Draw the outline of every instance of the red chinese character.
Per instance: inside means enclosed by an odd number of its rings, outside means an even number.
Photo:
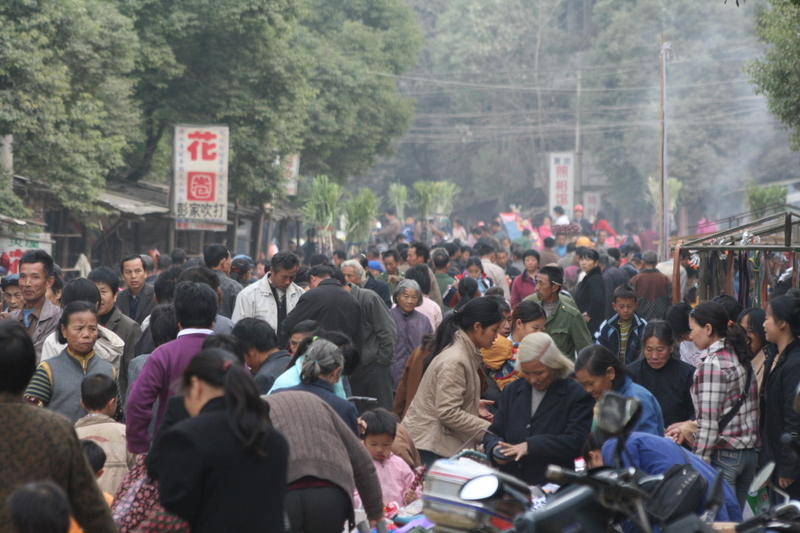
[[[187,176],[188,185],[187,198],[190,201],[205,201],[210,202],[215,200],[215,186],[216,176],[214,173],[200,172],[189,172]]]
[[[187,149],[191,154],[191,160],[197,160],[199,155],[204,161],[214,161],[217,157],[217,153],[213,150],[217,148],[217,143],[206,142],[217,138],[217,134],[210,132],[198,132],[189,133],[188,138],[191,139],[199,139],[190,144]],[[205,141],[201,144],[199,140]]]
[[[556,166],[556,173],[557,177],[561,177],[565,178],[568,177],[568,169],[569,167],[565,165],[558,165],[560,166]]]
[[[561,180],[556,182],[556,191],[560,193],[566,193],[568,189],[568,183],[565,181],[561,181]]]

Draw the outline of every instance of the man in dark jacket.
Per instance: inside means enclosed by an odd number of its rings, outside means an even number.
[[[283,373],[292,357],[288,351],[279,349],[277,334],[270,324],[263,319],[252,317],[248,317],[237,322],[232,333],[237,341],[235,351],[236,356],[250,368],[254,380],[261,394],[267,394],[272,387],[277,377]]]
[[[127,287],[117,297],[115,304],[124,315],[134,320],[141,325],[145,318],[149,316],[156,303],[154,299],[154,289],[152,285],[145,283],[146,275],[143,258],[139,255],[133,254],[122,259],[121,266],[121,275]]]
[[[362,287],[367,274],[358,261],[351,260],[341,263],[342,270],[349,285],[346,287],[361,307],[360,339],[354,339],[360,348],[361,358],[359,366],[349,378],[353,394],[359,396],[373,397],[378,399],[378,406],[391,411],[393,403],[391,366],[396,339],[396,324],[388,309],[377,294]]]
[[[671,279],[655,269],[659,259],[655,252],[649,251],[641,255],[644,266],[640,273],[632,278],[630,282],[634,288],[640,300],[639,305],[639,314],[647,320],[662,319],[667,309],[672,304],[672,284]]]
[[[327,330],[336,330],[348,335],[355,344],[360,337],[361,311],[359,304],[352,295],[348,293],[334,277],[334,272],[331,266],[317,265],[309,271],[311,289],[300,297],[295,308],[286,316],[279,339],[278,346],[285,346],[288,341],[289,335],[295,325],[304,320],[316,320]]]

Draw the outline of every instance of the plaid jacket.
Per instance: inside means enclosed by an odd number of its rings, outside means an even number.
[[[726,351],[722,340],[709,346],[709,354],[697,368],[691,392],[697,415],[698,428],[693,451],[706,462],[710,462],[712,453],[716,448],[729,449],[754,449],[758,444],[758,387],[754,369],[747,398],[737,413],[720,434],[717,424],[732,408],[742,393],[746,382],[747,371],[738,361],[736,355]]]

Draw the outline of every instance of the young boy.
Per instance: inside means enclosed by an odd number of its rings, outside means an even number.
[[[95,475],[95,478],[99,480],[105,471],[104,468],[107,458],[107,456],[105,452],[96,441],[88,439],[81,439],[81,445],[84,456]],[[101,488],[106,501],[110,507],[113,502],[113,496]]]
[[[635,290],[628,285],[620,285],[614,290],[612,307],[616,314],[601,324],[595,335],[595,343],[606,347],[614,353],[619,354],[621,360],[626,363],[630,363],[638,359],[641,353],[643,336],[646,322],[635,313],[638,307],[638,300]]]
[[[79,438],[92,440],[99,444],[107,456],[107,462],[104,470],[98,478],[98,484],[103,491],[114,495],[117,489],[135,462],[135,456],[127,452],[126,430],[125,425],[114,421],[113,416],[117,409],[118,388],[116,382],[108,376],[99,374],[92,374],[84,378],[81,384],[81,404],[88,414],[76,422],[75,427]]]

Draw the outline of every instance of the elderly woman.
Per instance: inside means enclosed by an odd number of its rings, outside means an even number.
[[[40,363],[24,395],[27,401],[39,406],[46,407],[65,416],[74,423],[87,414],[81,403],[81,384],[85,376],[93,374],[105,374],[116,381],[117,375],[113,366],[96,355],[95,347],[98,337],[98,330],[96,304],[84,301],[74,301],[64,307],[61,317],[57,341],[67,346],[59,355]]]
[[[524,337],[518,348],[516,365],[523,378],[504,387],[495,417],[484,438],[484,445],[493,462],[500,465],[501,470],[517,477],[532,485],[546,483],[545,472],[547,465],[552,464],[572,468],[574,459],[580,456],[583,444],[591,429],[593,400],[576,381],[567,377],[573,369],[573,363],[561,353],[550,336],[543,332],[535,332]],[[500,460],[494,455],[497,448],[508,460]]]
[[[389,311],[396,324],[397,336],[392,364],[393,392],[395,392],[402,376],[407,361],[410,355],[421,343],[423,335],[432,335],[433,331],[430,320],[416,309],[423,301],[421,288],[415,280],[406,279],[397,284],[393,296],[396,306]]]

